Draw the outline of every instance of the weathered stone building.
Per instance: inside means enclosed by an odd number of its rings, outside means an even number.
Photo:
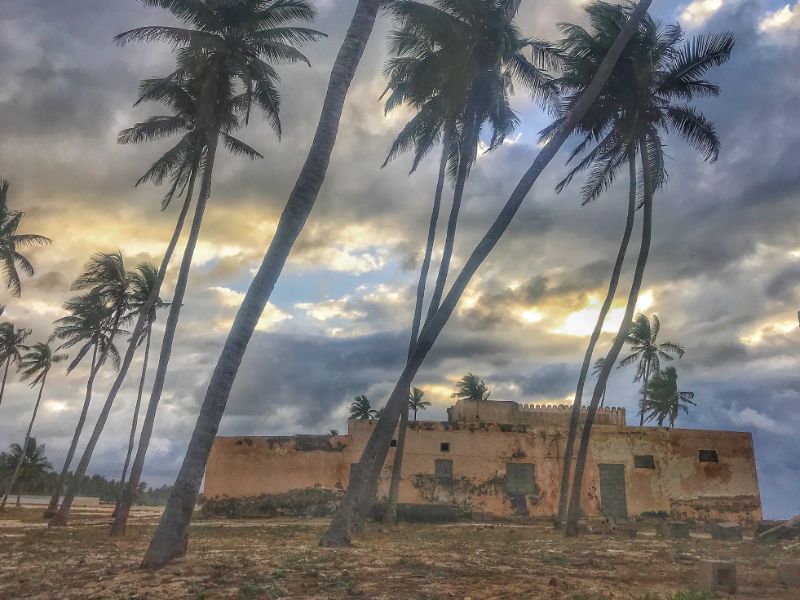
[[[556,514],[569,411],[566,407],[537,406],[495,401],[474,402],[460,401],[448,410],[447,422],[409,422],[399,498],[399,512],[412,515],[449,514],[502,517],[552,517]],[[624,409],[600,409],[593,429],[584,481],[582,507],[586,514],[629,517],[650,513],[668,514],[677,519],[728,520],[750,523],[761,520],[761,506],[751,433],[626,426]],[[328,513],[346,488],[351,465],[357,461],[375,424],[368,421],[349,421],[347,435],[330,436],[302,435],[287,437],[219,437],[215,441],[208,464],[204,491],[208,507],[226,512],[321,514]],[[379,500],[386,498],[394,455],[391,448],[381,479]]]

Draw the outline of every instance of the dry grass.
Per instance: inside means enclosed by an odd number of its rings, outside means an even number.
[[[664,541],[644,531],[635,540],[593,535],[567,541],[548,525],[519,526],[466,524],[448,525],[402,525],[391,530],[372,525],[351,549],[333,550],[319,548],[316,543],[326,524],[326,520],[199,520],[194,523],[188,557],[156,572],[137,569],[157,517],[154,512],[137,512],[125,539],[107,537],[108,514],[97,510],[77,513],[70,527],[52,530],[41,526],[39,508],[20,511],[10,510],[0,516],[0,537],[4,558],[0,563],[0,598],[163,598],[434,599],[482,599],[539,598],[572,600],[637,599],[702,600],[710,596],[699,594],[676,595],[693,587],[699,558],[736,558],[739,578],[739,597],[749,599],[798,599],[796,590],[784,590],[777,582],[775,565],[788,555],[800,559],[798,542],[767,546],[750,542],[723,542],[697,538],[680,541]]]

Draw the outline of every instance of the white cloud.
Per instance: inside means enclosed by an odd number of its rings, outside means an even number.
[[[775,11],[766,13],[759,23],[759,30],[766,33],[771,32],[780,32],[787,31],[791,29],[800,29],[800,0],[792,7],[788,4]]]
[[[337,299],[330,299],[315,303],[298,303],[293,306],[299,310],[303,311],[312,318],[319,321],[328,321],[334,319],[345,319],[352,320],[364,317],[365,313],[348,307],[349,303],[349,297]]]
[[[698,27],[702,25],[715,13],[723,6],[723,0],[695,0],[684,8],[679,17],[682,24],[691,27]]]
[[[260,331],[268,331],[273,329],[281,322],[292,318],[291,315],[283,311],[271,303],[268,303],[258,322],[256,329]],[[244,293],[220,286],[215,286],[208,289],[216,294],[219,305],[226,309],[226,313],[231,310],[236,311],[244,298]],[[226,316],[216,322],[217,329],[221,331],[228,331],[232,324],[232,318]]]
[[[792,429],[776,421],[770,417],[749,407],[747,407],[741,410],[728,412],[730,419],[738,426],[748,426],[763,430],[771,433],[780,434],[787,434],[792,433]]]

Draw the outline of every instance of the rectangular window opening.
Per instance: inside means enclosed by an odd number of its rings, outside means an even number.
[[[528,463],[506,463],[506,488],[508,493],[527,494],[531,494],[536,493],[535,474],[535,465]]]
[[[396,447],[397,445],[397,441],[396,439],[392,439],[390,445],[390,447]]]
[[[653,455],[634,455],[634,467],[644,469],[655,469],[655,464]]]
[[[450,446],[449,442],[441,442],[440,445],[440,451],[443,452],[449,452],[450,450]]]
[[[718,463],[718,455],[716,450],[710,449],[700,449],[699,452],[699,462],[709,462]]]
[[[434,465],[435,469],[435,479],[438,481],[452,481],[453,477],[453,461],[449,459],[435,459]]]

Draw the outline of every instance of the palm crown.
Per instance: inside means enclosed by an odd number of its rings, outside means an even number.
[[[409,409],[413,411],[414,415],[414,419],[416,422],[418,411],[427,409],[432,403],[424,399],[425,392],[419,388],[413,386],[412,391],[409,395]]]
[[[452,398],[463,399],[478,401],[487,401],[491,393],[482,379],[476,375],[468,372],[456,385],[457,391],[451,395]]]
[[[49,244],[51,240],[47,237],[35,234],[21,234],[16,232],[25,213],[19,211],[9,210],[7,203],[9,184],[7,180],[0,178],[0,273],[4,279],[7,287],[15,297],[21,295],[21,283],[18,268],[22,270],[27,276],[33,276],[35,271],[33,266],[27,258],[20,252],[21,248],[41,246]]]
[[[23,351],[29,348],[23,344],[28,336],[32,333],[32,329],[19,328],[15,328],[13,324],[9,322],[0,323],[0,362],[8,360],[12,363],[16,363],[21,359]]]
[[[688,415],[688,407],[696,405],[693,392],[679,391],[677,385],[678,378],[676,369],[670,366],[655,373],[648,384],[649,399],[645,409],[649,412],[647,421],[656,419],[658,426],[662,426],[665,420],[669,420],[669,428],[673,427],[681,410]]]
[[[138,315],[146,307],[152,291],[156,288],[158,272],[157,268],[151,263],[143,263],[137,267],[135,271],[129,273],[128,278],[130,282],[130,286],[127,303],[131,315]],[[158,309],[170,305],[157,297],[150,307],[147,316],[146,328],[143,334],[152,326],[156,319]]]
[[[22,380],[31,382],[28,384],[32,387],[42,382],[49,372],[53,365],[66,360],[67,356],[54,351],[49,344],[40,342],[33,344],[21,358],[19,368]]]
[[[659,343],[657,339],[660,329],[660,321],[657,315],[653,315],[651,320],[645,314],[639,314],[634,320],[625,341],[631,346],[631,353],[619,361],[619,367],[624,367],[637,362],[637,366],[634,381],[648,379],[650,374],[660,370],[660,360],[672,361],[675,353],[681,359],[685,352],[684,348],[677,343],[668,341]]]
[[[389,4],[388,8],[397,19],[398,29],[389,34],[391,57],[384,69],[387,81],[385,112],[406,104],[416,112],[394,141],[386,162],[407,150],[414,149],[413,172],[421,160],[446,133],[455,134],[448,149],[450,175],[454,176],[460,161],[468,169],[475,158],[481,124],[488,123],[492,131],[489,149],[497,148],[520,121],[509,104],[514,81],[521,83],[537,100],[553,101],[555,91],[544,69],[557,63],[555,54],[547,44],[523,36],[513,22],[519,7],[519,0],[436,0],[432,6],[413,0],[401,0]],[[525,49],[532,52],[533,62],[524,55]]]
[[[734,46],[734,36],[730,33],[697,36],[683,43],[684,33],[678,24],[666,26],[646,15],[638,32],[627,46],[599,97],[575,129],[582,139],[569,158],[570,162],[594,145],[559,184],[557,190],[563,189],[577,173],[589,169],[591,174],[581,191],[584,203],[594,200],[611,184],[622,165],[635,156],[637,140],[645,138],[654,188],[663,184],[666,174],[664,163],[662,133],[676,132],[701,153],[705,160],[716,161],[720,150],[720,141],[713,123],[688,104],[695,98],[719,95],[719,87],[703,78],[710,68],[728,62]],[[558,43],[562,51],[563,73],[555,82],[563,94],[559,118],[542,132],[544,139],[556,132],[595,74],[600,63],[634,7],[634,3],[614,4],[593,1],[585,8],[592,31],[571,23],[558,24],[565,37]]]
[[[350,411],[349,418],[357,420],[371,420],[375,419],[379,412],[372,408],[368,398],[363,394],[355,397],[350,406]]]
[[[79,346],[77,354],[68,366],[67,372],[72,372],[86,355],[96,348],[97,361],[92,368],[98,367],[110,356],[115,367],[119,365],[120,355],[113,341],[114,333],[112,324],[114,317],[113,312],[104,303],[100,302],[97,296],[87,295],[73,298],[65,303],[64,307],[69,314],[55,321],[53,337],[64,341],[58,349],[65,349]]]

